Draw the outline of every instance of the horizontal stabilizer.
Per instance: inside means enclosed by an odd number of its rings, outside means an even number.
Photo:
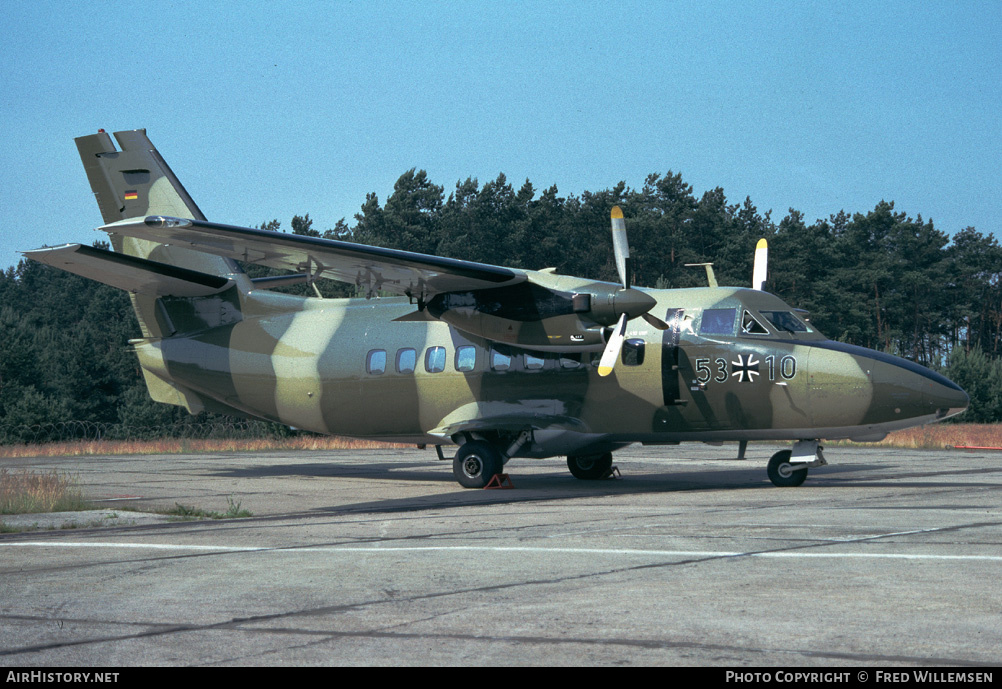
[[[78,244],[68,244],[63,246],[23,252],[26,257],[44,264],[133,293],[157,296],[201,297],[219,293],[233,283],[230,279],[136,257]]]
[[[509,268],[334,240],[212,223],[203,220],[150,216],[116,222],[99,228],[113,236],[121,235],[194,250],[228,258],[350,283],[370,290],[427,298],[437,293],[492,288],[526,281],[525,273]]]

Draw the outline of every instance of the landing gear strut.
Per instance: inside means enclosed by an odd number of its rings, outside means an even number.
[[[822,449],[817,440],[796,441],[792,450],[779,451],[772,456],[767,466],[767,474],[774,485],[780,487],[793,487],[800,486],[806,479],[809,468],[827,465]]]

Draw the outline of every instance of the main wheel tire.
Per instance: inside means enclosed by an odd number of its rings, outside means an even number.
[[[460,447],[453,462],[453,469],[456,480],[463,486],[467,488],[484,488],[494,476],[502,471],[504,464],[500,452],[488,442],[477,440],[466,443]]]
[[[772,483],[778,487],[793,487],[800,486],[806,479],[808,472],[808,468],[797,469],[793,469],[790,460],[792,456],[792,451],[788,450],[783,450],[774,454],[769,461],[767,468],[767,473]]]
[[[612,453],[606,453],[601,455],[568,456],[567,461],[568,468],[574,477],[583,480],[595,480],[603,478],[607,475],[612,465]]]

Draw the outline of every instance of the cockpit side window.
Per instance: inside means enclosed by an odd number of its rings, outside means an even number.
[[[727,308],[723,309],[704,309],[700,326],[700,335],[734,335],[736,310],[735,308]]]
[[[810,328],[791,312],[787,311],[760,311],[761,315],[770,321],[779,331],[792,333],[803,332],[811,332]]]
[[[747,310],[745,310],[742,317],[741,334],[760,335],[767,335],[770,333],[763,324],[757,320],[753,314]]]

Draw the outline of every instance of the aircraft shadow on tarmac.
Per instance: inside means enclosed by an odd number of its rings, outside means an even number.
[[[782,500],[819,489],[844,488],[854,486],[934,489],[962,485],[952,481],[906,481],[910,478],[925,479],[941,475],[980,474],[985,470],[960,470],[897,472],[903,465],[887,463],[835,465],[816,470],[802,487],[785,489],[771,486],[763,467],[757,463],[739,467],[707,467],[705,461],[690,470],[677,471],[677,463],[665,472],[651,473],[652,460],[637,462],[644,472],[630,475],[630,461],[621,466],[622,478],[593,481],[581,481],[569,475],[561,462],[554,460],[521,460],[529,471],[521,474],[516,469],[510,474],[514,490],[472,490],[458,488],[451,492],[414,495],[313,508],[308,512],[393,512],[461,507],[476,505],[561,500],[575,500],[608,496],[703,491],[761,490],[763,499],[768,495]],[[323,462],[249,466],[213,471],[214,476],[234,478],[274,477],[336,479],[346,478],[378,481],[453,484],[452,475],[443,462],[441,469],[426,462],[377,461],[363,466]],[[971,481],[970,486],[984,487],[982,481]],[[540,474],[540,468],[553,471]]]

